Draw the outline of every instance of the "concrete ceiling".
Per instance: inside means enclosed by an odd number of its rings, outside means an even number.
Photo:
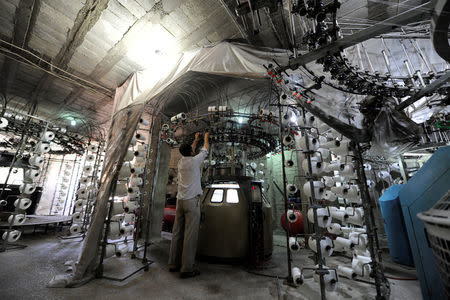
[[[0,4],[0,93],[6,97],[7,106],[35,113],[43,117],[52,118],[78,117],[104,124],[109,122],[112,111],[114,89],[119,86],[135,71],[153,66],[145,60],[146,49],[150,55],[160,51],[159,47],[170,39],[166,51],[183,51],[228,39],[244,39],[256,45],[289,48],[282,10],[275,11],[261,10],[260,16],[261,24],[258,34],[253,34],[250,16],[241,19],[233,13],[237,4],[235,0],[75,0],[68,1],[52,0],[2,0]],[[421,3],[416,1],[344,0],[338,14],[338,18],[345,35],[364,28]],[[152,34],[157,31],[156,39]],[[139,53],[140,57],[132,53]]]
[[[127,55],[132,47],[146,47],[148,43],[140,45],[152,27],[158,24],[161,31],[172,39],[177,46],[177,51],[182,51],[227,39],[241,37],[237,28],[221,3],[217,0],[164,0],[160,1],[148,0],[73,0],[69,1],[49,0],[3,0],[0,5],[0,40],[16,45],[19,49],[5,43],[0,44],[4,55],[0,55],[1,91],[6,97],[9,106],[29,110],[33,102],[37,104],[37,114],[53,118],[55,114],[64,115],[73,115],[94,120],[100,123],[108,122],[111,117],[114,89],[123,83],[130,74],[145,67],[151,67]],[[18,60],[17,52],[22,53],[29,52],[59,68],[102,88],[89,89],[46,73],[47,68],[39,69],[39,65],[33,67]]]

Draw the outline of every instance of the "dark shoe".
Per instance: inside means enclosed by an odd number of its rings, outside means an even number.
[[[194,277],[198,275],[200,275],[200,271],[199,270],[195,270],[191,272],[181,272],[180,274],[180,278],[189,278]]]
[[[176,272],[180,271],[180,267],[169,267],[169,272]]]

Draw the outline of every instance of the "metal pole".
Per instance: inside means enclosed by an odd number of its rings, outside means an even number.
[[[382,299],[384,298],[381,292],[381,286],[384,275],[381,270],[381,263],[382,261],[377,232],[373,210],[374,206],[373,199],[370,197],[367,186],[367,179],[364,172],[363,161],[360,144],[355,142],[355,157],[356,169],[358,177],[358,181],[357,182],[360,189],[363,202],[364,216],[367,231],[368,241],[368,247],[371,258],[371,266],[375,273],[374,277],[377,295],[375,299]]]
[[[284,149],[283,140],[283,126],[281,121],[282,119],[282,111],[281,106],[280,97],[278,97],[278,102],[279,126],[279,136],[280,144],[282,159],[282,172],[283,188],[284,206],[285,212],[286,234],[287,260],[288,266],[288,274],[287,281],[289,284],[293,283],[292,273],[291,266],[292,261],[291,260],[291,256],[289,244],[290,232],[289,228],[290,226],[287,214],[289,208],[288,205],[288,201],[286,188],[287,184],[286,178],[285,161]]]
[[[302,128],[302,134],[305,139],[306,149],[306,157],[308,164],[308,170],[310,175],[308,179],[310,184],[311,194],[311,199],[310,204],[312,204],[313,212],[315,237],[316,243],[316,257],[317,263],[319,268],[316,270],[316,274],[318,274],[320,279],[320,283],[321,299],[324,300],[326,299],[326,295],[324,278],[323,276],[329,273],[323,267],[325,261],[322,255],[320,242],[321,240],[321,234],[319,234],[319,230],[317,214],[317,208],[320,208],[321,206],[317,204],[315,196],[314,182],[314,178],[312,170],[311,156],[311,152],[309,148],[309,139],[306,128]],[[306,118],[305,116],[306,112],[304,108],[302,108],[303,118],[303,123],[306,124]]]
[[[55,189],[53,195],[51,204],[49,210],[49,215],[51,215],[52,210],[54,203],[56,193],[57,189],[57,186],[55,186]],[[58,178],[60,178],[62,169],[64,163],[65,155],[63,155],[63,157],[61,161],[61,163],[58,174]],[[48,162],[49,163],[50,161],[50,156]]]

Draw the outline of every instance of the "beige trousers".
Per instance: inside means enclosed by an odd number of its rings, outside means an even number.
[[[191,199],[178,199],[177,202],[175,222],[173,228],[169,259],[169,265],[181,266],[181,272],[190,272],[194,270],[195,259],[197,248],[198,236],[200,217],[200,195]]]

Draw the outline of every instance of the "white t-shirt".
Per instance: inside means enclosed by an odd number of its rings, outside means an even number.
[[[203,193],[201,186],[201,181],[200,166],[207,156],[209,154],[204,146],[196,156],[184,157],[184,156],[179,160],[178,165],[178,190],[177,199],[191,199],[198,195],[202,195]]]

